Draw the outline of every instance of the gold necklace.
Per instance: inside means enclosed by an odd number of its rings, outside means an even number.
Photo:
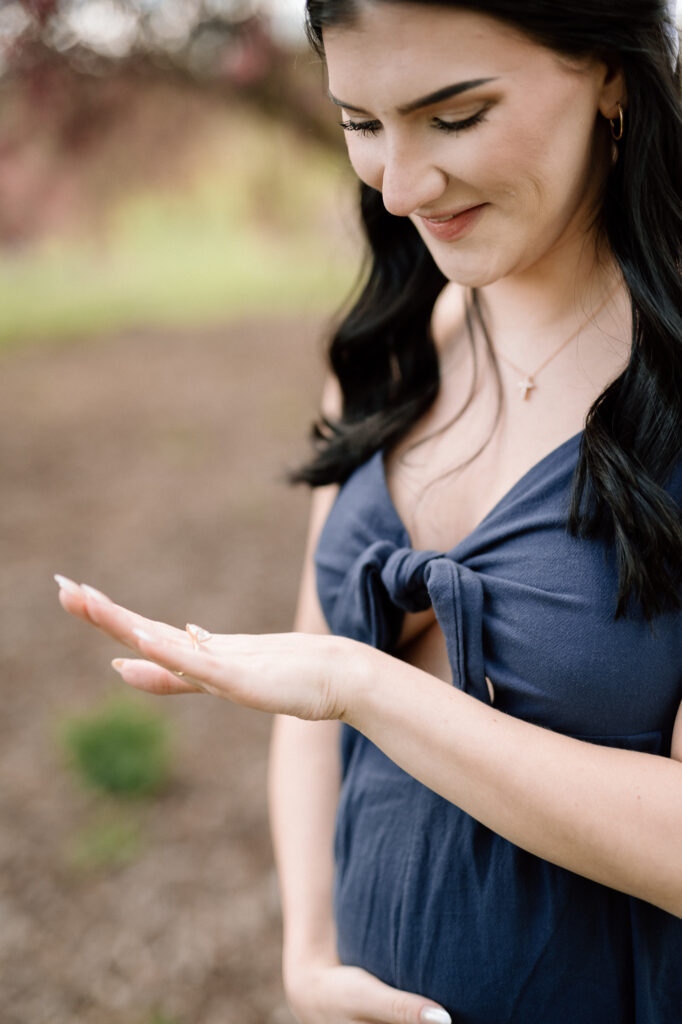
[[[522,379],[516,383],[521,392],[522,400],[527,400],[532,389],[538,388],[534,380],[544,368],[560,354],[568,344],[576,338],[583,329],[587,323],[594,320],[604,308],[615,293],[615,289],[606,298],[592,315],[585,320],[561,345],[555,352],[551,355],[530,375],[501,353],[497,352],[498,357],[504,361],[515,370],[522,375]]]

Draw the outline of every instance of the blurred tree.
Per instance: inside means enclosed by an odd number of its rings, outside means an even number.
[[[53,13],[58,5],[58,0],[22,0],[24,6],[30,15],[36,18],[40,24],[44,24]]]
[[[338,134],[320,88],[320,66],[311,60],[295,61],[290,50],[304,44],[301,34],[287,45],[274,37],[268,14],[259,6],[269,0],[0,0],[0,245],[18,245],[68,220],[70,211],[87,202],[95,209],[108,189],[118,189],[133,181],[169,173],[195,141],[196,124],[185,117],[180,132],[172,113],[163,113],[162,91],[172,104],[179,94],[208,94],[213,102],[253,106],[261,115],[282,119],[307,136],[338,146]],[[100,172],[93,157],[116,149],[115,174]]]
[[[119,61],[142,56],[169,66],[184,69],[203,78],[229,78],[233,62],[224,58],[234,46],[243,48],[245,34],[250,51],[258,51],[258,73],[251,72],[254,79],[266,75],[281,46],[273,40],[265,0],[0,0],[0,38],[3,44],[5,73],[11,70],[20,51],[38,40],[45,47],[74,62],[82,70],[85,63],[101,74],[103,61]],[[302,37],[301,27],[292,15],[291,38],[300,42]]]

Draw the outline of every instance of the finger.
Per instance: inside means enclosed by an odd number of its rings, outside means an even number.
[[[177,674],[171,672],[151,662],[137,659],[125,659],[119,658],[112,661],[112,666],[130,686],[148,693],[160,696],[175,695],[191,693],[195,694],[204,692],[200,685],[186,678],[179,678]]]
[[[201,646],[194,647],[186,633],[182,633],[179,641],[174,638],[170,639],[157,629],[155,634],[136,628],[133,631],[133,638],[137,649],[144,657],[162,668],[175,675],[182,673],[207,692],[223,696],[230,696],[221,683],[225,674],[225,656],[216,659]],[[154,623],[149,623],[150,628],[154,630]]]
[[[104,620],[107,614],[101,614],[100,610],[110,610],[117,609],[129,616],[131,629],[136,627],[141,628],[152,624],[151,620],[145,618],[129,610],[117,605],[101,592],[86,584],[79,584],[65,576],[56,573],[54,577],[59,586],[59,600],[63,608],[69,613],[88,622],[117,639],[123,639],[105,627]],[[166,629],[169,635],[176,635],[182,633],[173,627],[157,622],[152,625]],[[133,646],[131,641],[128,646]]]
[[[78,584],[69,578],[56,573],[53,578],[57,583],[59,587],[59,591],[58,598],[63,608],[70,614],[86,621],[90,621],[87,611],[86,602],[86,595]]]
[[[370,975],[362,972],[363,982],[353,994],[353,1000],[356,1004],[355,1012],[368,1020],[382,1024],[452,1024],[450,1015],[445,1009],[417,994],[402,992],[387,985]],[[358,997],[362,1000],[361,1005],[357,1004]]]
[[[421,1024],[452,1024],[452,1019],[449,1013],[441,1007],[434,1004],[422,1008],[419,1020]]]
[[[116,604],[107,597],[86,584],[81,584],[81,590],[84,595],[85,605],[88,619],[101,630],[132,649],[138,649],[134,630],[152,631],[163,636],[167,641],[182,642],[187,640],[185,632],[162,622],[157,622]]]

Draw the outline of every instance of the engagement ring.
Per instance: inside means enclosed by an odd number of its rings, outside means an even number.
[[[186,624],[186,630],[189,635],[192,642],[192,646],[196,651],[201,644],[206,642],[212,638],[212,634],[198,625],[190,624]]]

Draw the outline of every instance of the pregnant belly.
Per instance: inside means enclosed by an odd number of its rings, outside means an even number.
[[[631,1020],[632,984],[628,974],[632,961],[628,899],[521,851],[412,779],[363,737],[351,732],[347,738],[347,765],[337,821],[335,907],[340,958],[345,963],[361,967],[401,990],[421,993],[447,1007],[455,1022],[541,1024],[594,1024],[598,1019],[621,1024]]]

